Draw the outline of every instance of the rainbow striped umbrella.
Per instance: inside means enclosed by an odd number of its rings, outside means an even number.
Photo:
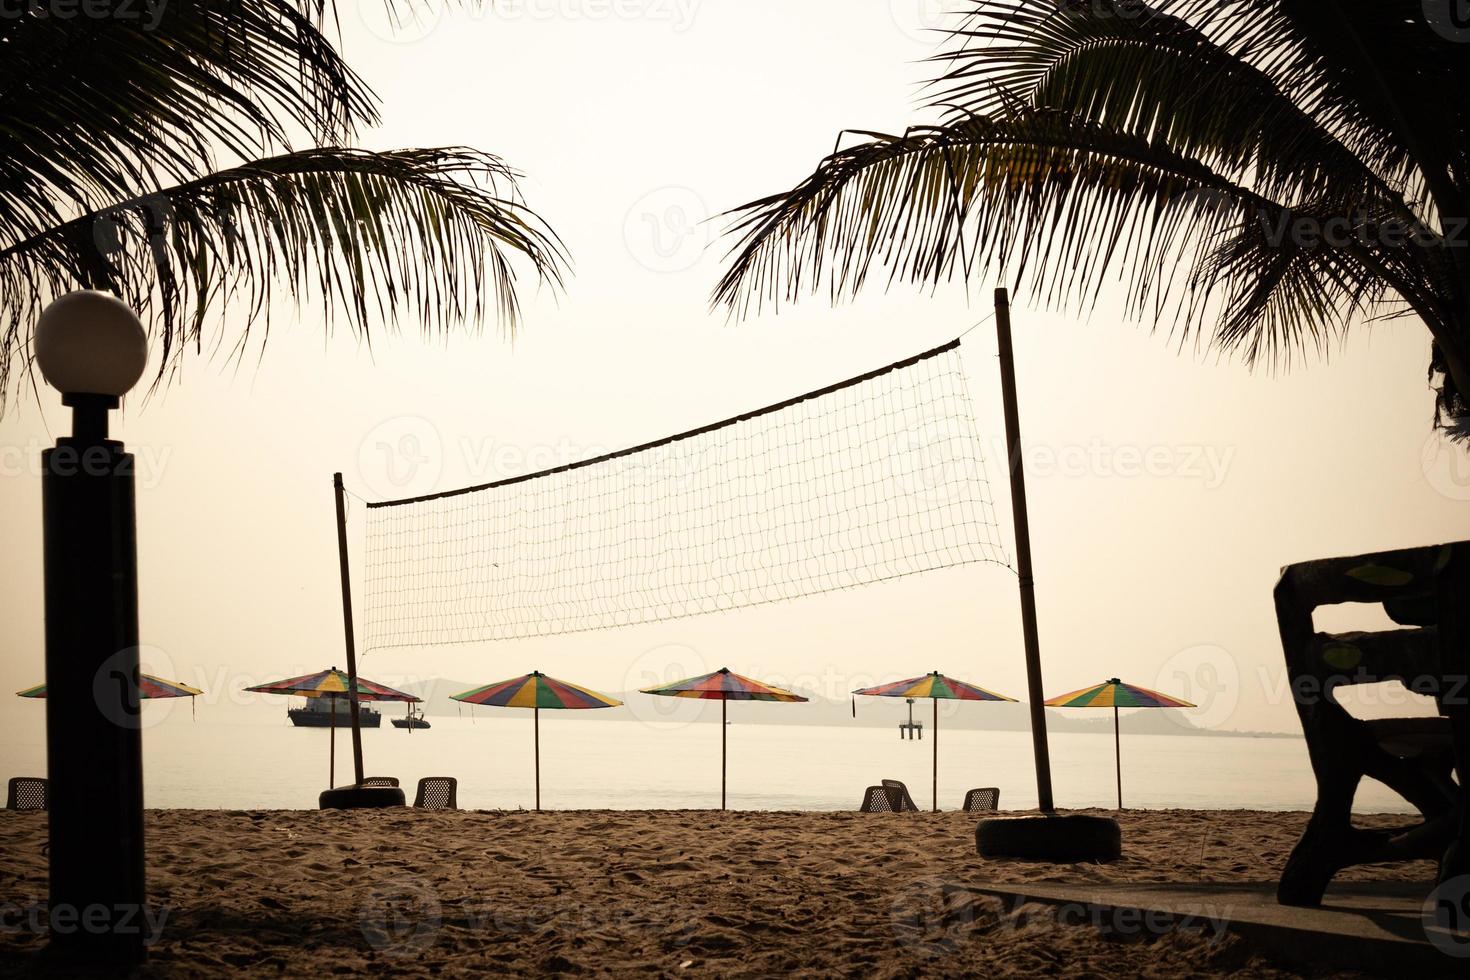
[[[203,694],[202,690],[177,682],[170,681],[147,674],[139,674],[139,698],[144,699],[161,699],[185,697],[192,698]],[[21,697],[45,699],[47,695],[45,683],[16,693]]]
[[[588,689],[549,677],[538,671],[509,680],[499,682],[450,696],[455,700],[469,704],[532,709],[535,751],[535,810],[540,811],[539,724],[539,710],[544,709],[599,709],[621,706],[623,702]]]
[[[139,673],[139,699],[164,699],[186,697],[191,698],[191,713],[194,707],[193,698],[203,694],[202,690],[177,682],[169,681],[152,675]],[[19,697],[42,699],[47,698],[47,689],[45,683],[17,692]]]
[[[1118,810],[1123,808],[1121,788],[1121,753],[1118,709],[1123,707],[1146,708],[1182,708],[1197,707],[1192,703],[1141,687],[1127,684],[1115,677],[1098,685],[1061,695],[1044,701],[1045,705],[1053,707],[1112,708],[1115,722],[1115,760],[1117,776]]]
[[[1017,700],[969,683],[947,677],[936,671],[919,677],[857,690],[851,693],[855,695],[908,698],[931,698],[934,704],[932,740],[933,750],[933,810],[938,813],[937,798],[937,751],[938,703],[939,699],[1003,702],[1013,702]]]
[[[788,702],[807,702],[807,698],[734,673],[725,667],[715,672],[640,691],[650,695],[697,699],[721,700],[721,810],[726,809],[727,744],[727,709],[729,700]]]
[[[327,670],[312,674],[245,688],[247,692],[321,698],[350,698],[349,678],[347,673],[333,667]],[[418,703],[422,700],[416,696],[358,677],[356,687],[357,700]],[[329,773],[329,787],[335,785],[335,733],[336,707],[330,712]]]

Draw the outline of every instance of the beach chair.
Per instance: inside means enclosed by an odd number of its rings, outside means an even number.
[[[17,810],[46,811],[48,807],[48,783],[45,778],[33,777],[14,777],[9,780],[8,785],[6,810]]]
[[[962,810],[966,812],[993,812],[998,810],[999,789],[994,787],[970,789],[964,799]]]
[[[398,788],[400,784],[398,777],[368,777],[363,780],[361,786],[367,788]]]
[[[1302,835],[1283,868],[1277,890],[1278,902],[1294,906],[1319,907],[1329,884],[1340,871],[1354,866],[1424,859],[1437,861],[1440,886],[1470,873],[1470,705],[1462,690],[1470,655],[1470,540],[1448,544],[1301,562],[1283,568],[1274,597],[1288,682],[1305,738],[1317,786],[1317,800]],[[1342,687],[1390,680],[1435,697],[1439,717],[1358,719],[1338,699]],[[1353,801],[1365,776],[1389,787],[1420,813],[1421,821],[1389,829],[1369,830],[1353,825]],[[1395,628],[1319,633],[1313,615],[1320,606],[1377,603]]]
[[[913,802],[903,784],[893,780],[883,780],[883,785],[869,787],[865,790],[864,797],[860,805],[860,812],[917,812],[918,808]]]
[[[424,777],[419,780],[415,799],[413,804],[414,808],[431,809],[457,809],[457,779],[452,777]]]
[[[884,787],[897,793],[901,802],[900,807],[902,811],[918,812],[919,811],[904,783],[897,780],[884,779],[880,781]]]

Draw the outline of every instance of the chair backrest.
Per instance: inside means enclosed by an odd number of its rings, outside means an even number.
[[[33,777],[14,777],[9,780],[8,785],[6,809],[11,810],[31,810],[46,811],[48,807],[48,783],[45,778]]]
[[[990,812],[998,810],[999,789],[994,787],[970,789],[964,799],[963,812]]]
[[[919,808],[917,807],[903,782],[896,780],[885,779],[881,781],[883,787],[899,794],[899,810],[918,812]]]
[[[396,788],[400,785],[398,777],[366,777],[361,784],[364,787],[369,787],[384,788],[389,787]]]
[[[417,808],[432,809],[457,809],[457,779],[453,777],[423,777],[418,781],[417,791],[413,806]]]
[[[901,796],[896,790],[883,786],[871,786],[866,788],[859,810],[864,813],[881,812],[899,812],[903,809]]]

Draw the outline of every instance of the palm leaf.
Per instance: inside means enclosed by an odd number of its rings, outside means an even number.
[[[976,0],[971,15],[937,59],[945,66],[930,104],[941,120],[897,137],[879,135],[832,155],[796,188],[737,208],[730,231],[738,238],[713,300],[739,316],[824,287],[835,302],[859,290],[876,268],[894,281],[931,285],[955,276],[993,274],[1022,282],[1051,305],[1089,305],[1107,282],[1123,286],[1126,313],[1173,325],[1184,337],[1208,329],[1213,342],[1257,359],[1288,360],[1301,348],[1322,349],[1358,318],[1416,313],[1436,340],[1435,365],[1447,371],[1440,407],[1458,404],[1455,381],[1470,383],[1470,253],[1462,224],[1470,189],[1466,49],[1433,32],[1417,0]],[[1348,232],[1315,245],[1296,232],[1331,223]],[[1399,225],[1413,229],[1414,245],[1400,246],[1387,232]]]
[[[203,346],[207,323],[229,311],[242,323],[241,346],[254,326],[268,328],[271,301],[279,295],[302,301],[313,297],[365,335],[375,319],[410,320],[427,332],[483,317],[489,307],[512,330],[518,318],[518,263],[543,280],[559,286],[565,266],[564,250],[554,234],[520,200],[513,173],[496,157],[463,148],[405,150],[382,153],[323,147],[264,159],[80,216],[0,251],[0,387],[8,393],[18,365],[28,364],[28,331],[42,307],[58,293],[80,286],[112,290],[138,310],[161,350],[160,375],[176,370],[185,344]]]
[[[173,0],[150,8],[141,3],[119,4],[114,17],[1,17],[0,101],[0,240],[16,241],[52,227],[67,210],[84,210],[191,179],[215,169],[216,152],[245,161],[288,146],[291,129],[303,130],[312,140],[335,144],[347,141],[359,126],[377,121],[374,97],[338,54],[319,26],[329,9],[324,0]]]

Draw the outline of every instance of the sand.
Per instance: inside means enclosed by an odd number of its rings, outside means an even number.
[[[397,976],[576,973],[686,977],[855,974],[872,977],[940,975],[1191,976],[1289,976],[1238,940],[1183,933],[1128,942],[1056,920],[1039,905],[1014,910],[952,890],[958,885],[1019,881],[1257,881],[1274,879],[1306,819],[1301,813],[1155,811],[1123,813],[1125,858],[1109,866],[1062,866],[981,860],[973,849],[974,818],[961,813],[927,814],[649,812],[171,811],[147,813],[150,900],[168,912],[143,975],[159,977],[373,973]],[[45,816],[0,812],[0,900],[18,908],[46,899]],[[44,976],[43,937],[14,927],[0,929],[0,976]],[[1432,880],[1432,865],[1351,869],[1343,878]],[[1364,825],[1393,825],[1403,818],[1363,818]]]

